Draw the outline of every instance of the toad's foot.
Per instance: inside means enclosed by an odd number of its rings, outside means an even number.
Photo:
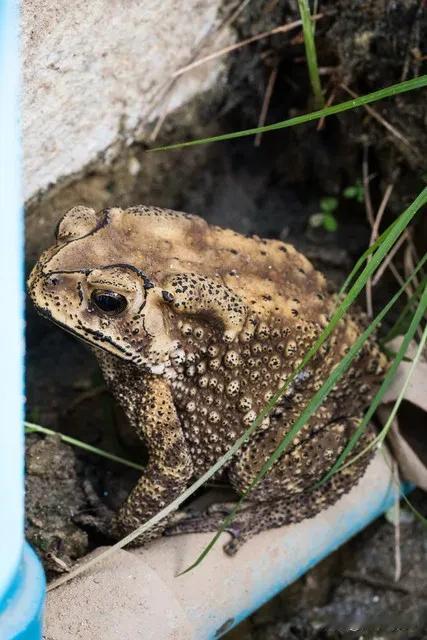
[[[199,533],[214,532],[219,530],[223,524],[225,516],[229,515],[236,503],[220,503],[219,505],[211,505],[208,509],[208,513],[204,515],[196,515],[192,513],[177,523],[167,527],[163,535],[169,536],[190,533]],[[232,539],[223,546],[224,552],[231,556],[235,554],[238,550],[256,531],[251,529],[249,514],[244,511],[237,514],[233,520],[227,524],[224,530],[231,535]]]

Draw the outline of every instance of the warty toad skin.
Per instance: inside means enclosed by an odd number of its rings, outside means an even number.
[[[147,446],[150,463],[109,526],[113,537],[126,535],[178,496],[194,479],[206,471],[232,445],[301,360],[307,350],[326,325],[336,302],[323,276],[294,247],[283,242],[243,236],[231,230],[211,226],[197,216],[146,206],[98,211],[80,206],[67,212],[58,226],[56,244],[42,255],[29,277],[29,292],[39,312],[92,346],[110,389],[123,408],[133,429]],[[232,555],[247,538],[261,531],[311,517],[336,501],[358,481],[370,460],[366,455],[313,492],[312,485],[326,473],[351,436],[379,385],[387,363],[374,341],[368,341],[351,367],[246,502],[230,528],[231,539],[224,549]],[[224,469],[225,478],[239,495],[244,491],[310,400],[361,332],[362,316],[347,314],[326,344],[297,377],[273,411]],[[137,542],[143,542],[168,526],[169,533],[216,530],[231,505],[215,505],[208,513],[162,524]],[[353,453],[360,451],[374,437],[368,429]]]

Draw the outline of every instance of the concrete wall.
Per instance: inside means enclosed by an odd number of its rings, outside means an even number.
[[[23,42],[23,116],[24,162],[24,199],[28,200],[57,181],[79,172],[100,154],[116,154],[123,143],[131,143],[137,135],[143,135],[157,116],[181,106],[191,97],[210,88],[217,80],[223,64],[221,59],[187,74],[171,86],[171,77],[174,71],[189,62],[216,30],[220,21],[219,12],[221,0],[23,0],[22,34]],[[210,47],[232,41],[231,33],[226,31],[219,42],[209,42]]]

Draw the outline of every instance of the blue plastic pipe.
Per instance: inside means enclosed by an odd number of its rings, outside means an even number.
[[[23,386],[24,325],[23,316],[23,222],[20,183],[20,149],[18,116],[19,62],[18,17],[19,3],[15,0],[0,0],[0,212],[2,224],[0,239],[0,286],[2,305],[0,316],[0,386],[1,390],[0,415],[0,640],[37,640],[41,638],[41,617],[44,599],[45,585],[44,575],[39,560],[24,540],[23,525],[24,521],[23,416],[24,391]]]

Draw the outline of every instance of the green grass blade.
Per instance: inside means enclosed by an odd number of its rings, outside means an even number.
[[[338,473],[354,464],[355,462],[374,448],[382,445],[391,427],[401,403],[404,398],[407,388],[423,352],[427,339],[427,325],[426,325],[419,345],[416,353],[398,396],[388,417],[385,424],[381,430],[371,443],[349,461],[339,467],[334,473]]]
[[[131,461],[93,446],[80,440],[74,438],[61,433],[33,423],[25,421],[24,423],[25,429],[27,433],[38,433],[50,436],[55,436],[59,437],[61,441],[102,457],[138,470],[143,470],[145,466],[143,466]]]
[[[298,116],[272,124],[245,130],[237,131],[226,134],[158,147],[146,150],[149,152],[178,149],[198,145],[234,139],[268,132],[299,125],[343,112],[349,110],[406,92],[422,88],[427,85],[427,75],[423,75],[373,92],[359,97],[306,114]]]
[[[371,244],[359,258],[356,263],[349,275],[347,277],[340,290],[340,295],[345,293],[348,288],[350,284],[354,279],[356,275],[362,267],[365,261],[367,261],[369,257],[380,245],[388,234],[398,221],[398,217],[376,240],[374,243]]]
[[[312,22],[308,0],[298,0],[298,5],[303,27],[304,41],[307,63],[310,80],[315,100],[315,106],[321,109],[324,105],[324,99],[321,86],[317,60],[317,55],[314,37],[314,26]]]
[[[385,337],[381,340],[381,344],[385,346],[390,341],[397,336],[406,332],[410,322],[410,317],[411,313],[415,312],[419,302],[419,299],[427,282],[427,276],[424,276],[400,313],[396,321]]]
[[[319,486],[327,482],[331,477],[340,467],[361,436],[364,430],[381,402],[384,395],[391,383],[398,367],[405,355],[410,342],[413,338],[418,326],[425,315],[427,307],[427,287],[426,287],[416,312],[411,322],[411,324],[393,361],[381,385],[361,423],[352,436],[343,451],[329,471],[316,486]]]
[[[350,365],[352,361],[365,342],[378,326],[402,294],[407,283],[411,281],[417,272],[414,272],[406,282],[359,337],[322,386],[312,398],[290,430],[264,465],[239,500],[233,510],[225,519],[219,530],[193,563],[181,573],[183,574],[197,567],[203,560],[217,541],[221,534],[232,521],[240,508],[242,503],[259,481],[263,478],[314,412],[318,409],[330,391]],[[420,270],[427,259],[426,255],[416,269]],[[326,483],[326,475],[316,486]]]
[[[382,443],[385,439],[391,427],[392,423],[395,418],[400,405],[403,400],[410,381],[414,373],[423,352],[427,339],[427,326],[426,324],[421,339],[411,365],[401,389],[388,418],[380,434],[380,442]],[[424,290],[425,304],[427,309],[427,285]],[[422,306],[422,300],[419,305]]]

